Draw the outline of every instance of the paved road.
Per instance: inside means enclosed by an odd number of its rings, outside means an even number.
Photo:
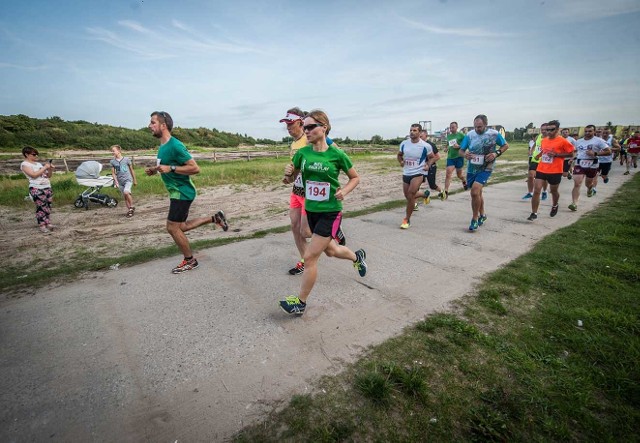
[[[303,318],[288,318],[277,306],[277,299],[296,292],[301,278],[289,276],[286,271],[296,259],[290,233],[199,251],[200,268],[184,275],[172,275],[169,271],[180,258],[158,260],[137,266],[105,272],[60,287],[41,289],[33,296],[0,302],[0,388],[1,394],[0,441],[222,441],[295,393],[310,392],[312,381],[320,375],[337,373],[346,362],[355,360],[365,347],[380,342],[472,290],[481,277],[529,250],[536,241],[554,230],[570,224],[612,194],[627,177],[615,166],[609,185],[599,184],[597,197],[587,199],[583,190],[579,212],[568,211],[570,182],[562,181],[560,213],[553,219],[548,216],[550,200],[542,203],[540,218],[534,223],[526,221],[531,205],[521,200],[525,186],[521,181],[489,186],[485,191],[489,222],[476,233],[469,233],[470,206],[468,193],[454,195],[446,202],[435,201],[415,214],[409,231],[399,230],[403,210],[381,212],[343,221],[349,247],[366,249],[370,274],[361,279],[347,261],[321,258],[319,278]]]

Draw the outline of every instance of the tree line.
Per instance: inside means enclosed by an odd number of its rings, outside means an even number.
[[[42,119],[32,118],[22,114],[16,115],[0,115],[0,148],[19,149],[23,146],[28,145],[38,148],[60,148],[71,147],[92,150],[105,150],[116,143],[126,150],[156,148],[157,141],[146,127],[139,129],[132,129],[88,122],[83,120],[71,121],[66,121],[57,116]],[[255,139],[246,135],[236,134],[201,127],[192,129],[177,127],[172,131],[174,135],[184,143],[206,147],[232,148],[244,144],[250,145],[261,144],[276,144],[276,142],[268,139]]]

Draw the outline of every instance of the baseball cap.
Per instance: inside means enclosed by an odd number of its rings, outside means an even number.
[[[285,117],[278,122],[284,122],[288,124],[298,120],[302,120],[304,119],[300,116],[295,114],[287,113]]]

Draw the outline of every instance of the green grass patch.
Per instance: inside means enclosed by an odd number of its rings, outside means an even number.
[[[346,368],[341,375],[319,379],[314,393],[298,400],[260,424],[241,431],[235,441],[636,441],[640,422],[640,246],[637,219],[640,209],[640,176],[636,175],[608,201],[572,225],[557,231],[540,241],[532,251],[486,277],[473,293],[457,302],[454,312],[431,315],[399,335],[371,349],[365,358]]]

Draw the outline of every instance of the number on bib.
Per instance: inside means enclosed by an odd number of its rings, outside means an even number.
[[[296,177],[296,178],[294,182],[294,186],[302,188],[303,186],[302,175],[299,173]]]
[[[330,184],[327,182],[318,182],[307,180],[306,183],[306,187],[305,198],[309,200],[318,201],[328,201],[330,196]]]
[[[470,163],[476,165],[483,165],[484,163],[484,155],[478,154],[475,155],[474,154],[470,160]]]
[[[591,167],[593,163],[593,160],[589,159],[580,159],[579,162],[580,167],[587,168]]]
[[[546,154],[543,154],[541,158],[541,162],[543,163],[547,163],[548,164],[553,163],[553,157],[550,156]]]
[[[457,146],[457,140],[455,139],[453,139],[448,142],[448,146],[453,147]]]
[[[412,168],[417,166],[418,165],[418,161],[414,159],[405,159],[404,162],[404,166],[407,167]]]

